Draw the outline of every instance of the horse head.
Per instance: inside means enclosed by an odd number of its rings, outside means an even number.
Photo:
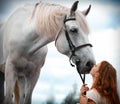
[[[95,63],[94,54],[93,56],[92,47],[91,49],[92,45],[89,42],[88,35],[89,31],[87,23],[85,19],[89,12],[91,7],[91,4],[88,8],[88,9],[82,12],[77,10],[78,1],[76,1],[72,6],[68,14],[65,15],[63,23],[63,26],[59,32],[57,36],[55,44],[57,48],[58,51],[63,54],[68,56],[73,67],[73,63],[77,67],[79,74],[82,74],[89,73],[92,67]]]

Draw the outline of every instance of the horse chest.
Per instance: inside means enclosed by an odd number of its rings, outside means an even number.
[[[27,57],[23,56],[18,59],[20,60],[15,61],[14,66],[15,64],[16,69],[15,72],[20,76],[26,75],[30,75],[30,74],[34,72],[32,71],[39,70],[37,69],[41,67],[45,64],[44,63],[46,56],[48,49],[47,51],[47,46],[42,47],[39,51],[38,51],[32,55],[28,57],[27,55]]]

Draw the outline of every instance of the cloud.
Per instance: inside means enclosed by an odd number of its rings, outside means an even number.
[[[91,31],[99,31],[104,30],[110,28],[118,28],[120,25],[119,21],[118,23],[120,16],[120,7],[118,6],[109,5],[105,5],[93,4],[91,8],[91,10],[89,14],[88,15],[87,19],[90,26]]]
[[[99,55],[101,56],[99,57],[108,57],[108,59],[111,57],[113,57],[116,55],[113,53],[117,53],[115,52],[119,50],[117,49],[120,49],[120,47],[118,43],[118,42],[120,38],[119,39],[120,35],[119,37],[120,30],[120,26],[118,29],[114,29],[110,28],[112,29],[107,29],[100,32],[101,31],[97,32],[93,32],[90,36],[90,40],[93,44],[94,47],[93,48],[97,58],[98,56],[99,58],[98,54]],[[106,51],[106,55],[105,53]],[[112,56],[111,55],[112,53]]]

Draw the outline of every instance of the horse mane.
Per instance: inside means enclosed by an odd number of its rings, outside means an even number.
[[[40,2],[38,5],[38,2],[35,6],[35,8],[33,14],[34,16],[36,13],[36,22],[37,30],[39,33],[43,33],[49,35],[56,35],[63,25],[63,22],[64,16],[70,13],[70,9],[61,5],[57,4],[53,4]],[[88,34],[89,33],[89,29],[87,23],[85,19],[85,17],[82,13],[82,12],[78,10],[76,13],[76,18],[79,22],[80,23],[80,27],[84,32],[84,33]]]
[[[43,33],[51,35],[57,34],[58,30],[62,27],[63,23],[62,20],[63,22],[63,18],[65,14],[66,14],[69,9],[63,6],[56,4],[43,3],[41,2],[38,7],[36,15],[36,19],[37,29],[40,33]]]

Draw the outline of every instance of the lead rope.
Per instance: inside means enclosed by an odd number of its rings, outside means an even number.
[[[85,75],[84,73],[82,78],[82,75],[79,73],[81,79],[83,84],[85,84]],[[86,92],[84,92],[84,95],[86,95]]]
[[[79,71],[78,66],[77,68],[78,64],[76,61],[76,68],[79,74],[83,84],[85,84],[85,75],[84,73],[82,78],[82,75]],[[84,92],[84,95],[86,95],[86,92]]]
[[[78,64],[77,62],[76,62],[76,68],[80,76],[82,83],[85,84],[85,75],[84,73],[82,77],[82,75],[79,71],[78,66],[77,68]],[[74,67],[75,67],[75,65],[73,63],[72,65],[71,58],[73,57],[72,54],[69,60],[71,66]],[[86,95],[86,92],[84,92],[84,95]]]

